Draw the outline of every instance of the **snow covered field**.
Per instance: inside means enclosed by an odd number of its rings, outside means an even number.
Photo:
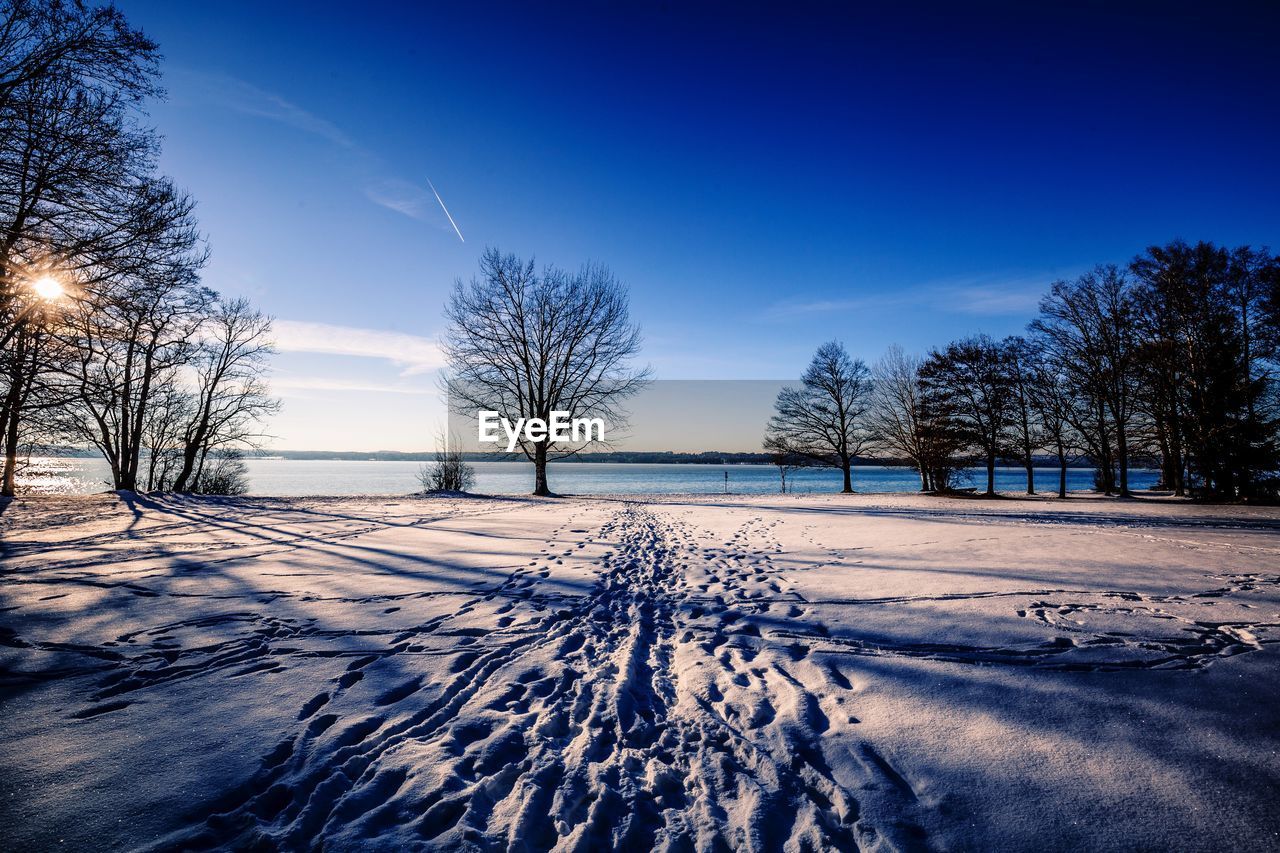
[[[256,844],[294,849],[514,849],[1189,850],[1276,849],[1280,833],[1280,511],[1133,501],[966,501],[895,495],[542,500],[413,498],[158,500],[97,497],[20,499],[4,508],[0,612],[0,847],[7,849],[162,849]]]

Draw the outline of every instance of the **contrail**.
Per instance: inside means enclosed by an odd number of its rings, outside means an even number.
[[[465,239],[461,233],[439,194],[429,178],[428,183],[432,191],[450,223],[462,242],[465,243]]]

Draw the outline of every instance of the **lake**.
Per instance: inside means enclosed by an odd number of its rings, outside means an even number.
[[[568,494],[668,493],[721,493],[727,488],[732,493],[775,493],[780,489],[777,468],[765,465],[641,464],[564,462],[551,464],[548,478],[553,491]],[[422,462],[252,459],[246,460],[252,494],[286,496],[309,495],[404,494],[420,490],[418,475]],[[44,493],[91,493],[110,489],[109,468],[101,458],[34,458],[30,469],[18,482],[26,491]],[[520,494],[532,491],[534,466],[526,462],[474,462],[477,493]],[[913,492],[919,489],[919,477],[908,467],[860,466],[853,469],[854,489],[863,492]],[[788,488],[800,493],[838,491],[842,480],[836,469],[806,469],[789,475]],[[1025,474],[1022,468],[997,468],[997,489],[1019,492],[1025,488]],[[1088,469],[1069,469],[1068,488],[1073,491],[1093,488],[1093,472]],[[1039,468],[1035,473],[1037,491],[1057,491],[1058,471],[1054,468]],[[1157,481],[1157,471],[1134,470],[1130,474],[1131,489],[1148,489]],[[963,485],[985,486],[985,473],[971,468]]]

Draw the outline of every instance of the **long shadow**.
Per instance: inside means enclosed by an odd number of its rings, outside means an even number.
[[[532,588],[511,588],[512,577],[536,554],[492,552],[485,565],[464,566],[431,557],[290,530],[288,517],[266,524],[221,518],[185,503],[134,496],[120,498],[130,515],[129,538],[149,546],[146,558],[157,565],[142,590],[149,595],[208,598],[226,601],[226,610],[164,624],[149,619],[143,628],[117,637],[104,652],[108,659],[91,658],[99,649],[16,639],[32,650],[91,659],[88,665],[55,666],[44,673],[49,680],[92,679],[93,700],[78,713],[86,719],[127,712],[128,704],[151,688],[182,681],[255,675],[243,682],[245,689],[254,689],[260,678],[278,671],[277,663],[302,658],[375,658],[383,680],[408,684],[422,680],[413,649],[420,639],[435,633],[446,644],[443,654],[463,651],[459,641],[474,642],[474,632],[451,637],[449,622],[461,615],[462,606],[424,623],[409,621],[377,627],[346,624],[354,616],[328,613],[325,605],[339,597],[278,590],[254,582],[254,576],[230,571],[232,565],[262,558],[261,546],[286,544],[289,555],[275,558],[310,566],[318,548],[324,572],[340,578],[344,565],[426,583],[434,589],[349,600],[369,604],[415,596],[455,594],[475,602],[484,599],[509,600],[521,608],[550,610],[558,602],[590,593],[591,583],[564,578],[536,579]],[[174,517],[201,528],[232,532],[240,542],[228,552],[190,553],[153,540],[142,520],[163,522]],[[113,583],[109,572],[94,578],[63,575],[50,580],[72,586],[86,582],[102,586],[117,599],[101,599],[88,617],[103,628],[119,622],[138,622],[136,589],[126,589],[126,582]],[[360,531],[336,531],[337,537],[358,536],[389,527],[423,526],[421,522],[387,525],[381,520],[335,513],[311,513],[311,517],[362,522]],[[196,624],[220,639],[193,645],[181,638],[176,647],[163,639]],[[244,782],[230,794],[244,793],[255,772],[256,755],[244,754]],[[208,580],[209,593],[176,589],[171,582],[181,579]],[[226,509],[253,512],[261,507],[253,502],[217,503]],[[516,558],[513,567],[492,566],[498,557]],[[21,689],[36,689],[42,679],[30,672],[31,680]],[[208,814],[208,804],[199,804],[191,814]],[[445,517],[456,517],[456,508],[442,507]],[[322,649],[289,648],[321,642]],[[38,625],[26,621],[23,627],[42,634]],[[361,640],[349,649],[341,642],[348,638]],[[523,642],[519,631],[503,641]],[[280,626],[291,626],[285,634],[275,635]],[[525,501],[505,501],[504,506],[522,505]]]
[[[1249,532],[1280,532],[1280,519],[1259,519],[1225,516],[1188,515],[1179,517],[1165,517],[1136,514],[1107,513],[1103,514],[1068,511],[1047,511],[1021,512],[994,510],[970,511],[959,509],[935,509],[919,507],[901,508],[866,506],[815,505],[811,506],[770,503],[711,502],[653,500],[656,505],[695,508],[722,508],[795,514],[886,517],[925,521],[937,520],[964,521],[986,518],[1028,523],[1160,528],[1218,528]],[[641,496],[637,501],[618,498],[601,498],[602,501],[633,502],[648,502]]]
[[[150,636],[150,648],[127,652],[129,661],[101,664],[109,668],[151,672],[130,691],[117,688],[134,686],[121,680],[99,688],[112,691],[93,706],[100,709],[164,681],[146,682],[153,676],[193,679],[227,676],[237,669],[331,652],[345,661],[374,655],[388,682],[410,685],[423,676],[409,647],[425,636],[447,637],[448,619],[404,626],[368,628],[334,623],[343,619],[311,605],[335,600],[329,597],[306,598],[270,589],[231,569],[234,564],[283,553],[282,561],[315,562],[314,553],[322,553],[325,573],[340,573],[346,567],[430,583],[476,599],[491,596],[550,606],[563,595],[588,596],[595,587],[589,581],[538,579],[536,586],[550,590],[545,594],[506,587],[515,574],[494,566],[464,567],[433,557],[288,530],[288,521],[237,523],[235,519],[212,518],[200,509],[210,504],[166,501],[125,503],[130,512],[161,513],[245,536],[247,554],[190,554],[158,542],[157,550],[167,562],[163,571],[147,581],[153,592],[178,597],[201,594],[162,589],[166,582],[202,578],[224,586],[229,608],[238,602],[236,629],[222,642],[242,644],[228,649],[179,648],[176,661],[167,658],[175,652],[159,642],[173,626],[190,624],[190,620],[145,627],[137,636]],[[1168,745],[1167,760],[1193,772],[1205,766],[1246,803],[1265,808],[1260,791],[1276,778],[1228,778],[1239,766],[1224,758],[1215,765],[1198,739],[1151,734],[1151,740],[1137,740],[1135,725],[1100,726],[1096,744],[1083,743],[1089,732],[1066,716],[1051,719],[1043,708],[1055,705],[1092,708],[1103,722],[1147,700],[1152,685],[1186,684],[1187,672],[1086,672],[1053,665],[1065,656],[1060,647],[982,645],[948,642],[946,614],[913,614],[916,638],[884,631],[859,631],[855,625],[828,635],[808,634],[807,623],[768,614],[746,614],[742,619],[760,623],[765,637],[729,635],[730,643],[768,644],[785,664],[798,642],[810,645],[806,659],[822,662],[843,661],[872,677],[885,689],[916,696],[923,691],[944,698],[957,712],[1019,726],[1044,737],[1057,736],[1077,747],[1119,744],[1149,755]],[[314,716],[301,717],[280,732],[280,745],[262,755],[243,753],[235,758],[245,779],[216,800],[194,803],[189,819],[200,822],[215,812],[229,812],[256,797],[266,808],[268,791],[284,777],[275,769],[287,765],[276,753],[285,746],[303,763],[302,742]],[[903,776],[950,773],[955,752],[912,751]],[[390,714],[368,706],[369,719],[382,718],[376,731],[392,739],[400,729]],[[1186,732],[1175,702],[1157,713],[1169,732]],[[108,622],[122,619],[136,600],[131,594],[96,616]],[[359,521],[375,530],[421,526],[413,524],[378,524],[376,519],[318,512],[328,518]],[[338,774],[334,763],[350,753],[338,750],[309,772]],[[343,639],[382,641],[387,647],[375,653],[362,643],[336,648]],[[1087,847],[1091,836],[1069,828],[1057,840],[1076,840]],[[334,723],[334,733],[367,721],[349,716]],[[297,648],[307,640],[331,643],[335,647],[318,651]],[[1211,735],[1227,737],[1233,721],[1224,719]],[[1257,717],[1256,724],[1278,723],[1274,709]],[[183,655],[197,658],[189,674],[181,670]],[[281,622],[293,632],[265,636],[261,631],[277,629]],[[995,668],[1009,674],[1004,681],[985,678]],[[200,658],[225,653],[213,669]],[[253,550],[267,544],[282,548],[265,555]],[[388,600],[375,595],[351,601],[369,603]],[[903,570],[902,565],[873,564],[870,568]],[[242,682],[249,691],[261,684],[256,677]],[[1275,743],[1275,727],[1259,746]],[[856,604],[870,606],[889,602],[864,599]],[[974,570],[934,570],[972,576]],[[477,578],[488,581],[482,588],[466,582]],[[761,602],[760,598],[736,602],[744,607]],[[490,560],[505,554],[497,550],[485,552]],[[241,505],[240,509],[251,513],[259,504]],[[839,648],[841,639],[862,645]],[[756,512],[764,508],[754,504],[739,504]],[[316,685],[331,696],[336,687]],[[459,524],[451,524],[448,532],[457,536]],[[147,528],[141,529],[139,541],[147,540]],[[245,710],[245,726],[255,718]],[[125,707],[103,713],[129,713]],[[103,672],[83,673],[103,679]],[[1008,580],[1009,573],[991,573]],[[1029,692],[1042,700],[1030,702]],[[501,641],[522,642],[517,636]]]

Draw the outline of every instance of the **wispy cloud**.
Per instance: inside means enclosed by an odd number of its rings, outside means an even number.
[[[386,170],[378,156],[360,144],[334,123],[277,94],[259,88],[245,81],[228,75],[207,73],[186,69],[172,69],[168,75],[187,92],[209,103],[244,114],[277,122],[326,141],[346,151],[355,158],[360,169],[368,174]],[[371,202],[400,214],[455,233],[465,243],[459,227],[431,182],[427,179],[429,189],[398,178],[365,178],[363,192]],[[434,209],[433,196],[444,216],[444,220],[430,214]]]
[[[907,304],[913,300],[901,294],[891,295],[886,294],[842,299],[789,300],[775,303],[766,310],[766,316],[775,319],[813,315],[817,314],[846,313],[862,310],[893,307]]]
[[[1030,314],[1035,311],[1041,297],[1058,276],[1053,275],[1016,276],[994,276],[943,280],[845,299],[790,300],[774,303],[765,313],[771,319],[899,308],[930,307],[939,310],[976,316],[1006,316]]]
[[[1023,315],[1032,313],[1036,310],[1043,295],[1048,291],[1051,280],[1040,280],[1033,286],[1025,288],[1017,287],[1006,288],[977,286],[957,289],[948,295],[947,301],[949,309],[968,314],[986,316],[1007,315]]]
[[[397,332],[301,321],[276,320],[273,328],[277,349],[283,352],[303,352],[385,359],[401,367],[401,376],[415,375],[438,369],[444,365],[443,355],[438,344],[431,339]]]
[[[273,378],[271,384],[272,390],[299,391],[318,391],[364,393],[381,393],[430,396],[437,396],[440,392],[431,388],[393,385],[382,383],[373,383],[354,380],[339,380],[315,377],[300,377]]]
[[[396,179],[374,181],[365,187],[365,195],[372,202],[393,211],[414,219],[431,223],[444,228],[443,224],[430,214],[438,204],[439,209],[447,219],[449,228],[456,234],[461,242],[466,243],[462,233],[433,183],[428,179],[428,190],[410,182]],[[433,197],[436,204],[432,204]]]
[[[414,219],[422,220],[429,207],[430,197],[425,189],[406,181],[395,179],[374,181],[365,187],[365,196],[374,203],[393,211]]]
[[[246,81],[226,75],[193,71],[188,69],[174,69],[169,72],[169,76],[178,80],[187,88],[210,102],[237,112],[271,120],[321,138],[340,147],[354,150],[359,147],[347,134],[331,122],[277,95],[254,86]]]

